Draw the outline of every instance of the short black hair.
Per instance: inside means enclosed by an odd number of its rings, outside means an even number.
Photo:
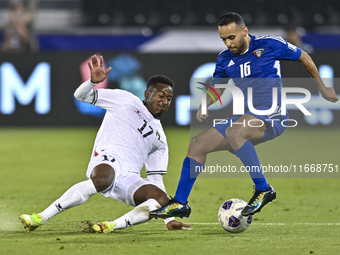
[[[163,75],[156,75],[152,76],[148,81],[147,84],[147,88],[152,87],[150,86],[154,86],[158,83],[160,83],[168,85],[173,88],[174,88],[174,82],[169,78]]]
[[[237,25],[245,26],[244,20],[243,20],[242,16],[236,13],[232,12],[229,12],[225,14],[220,18],[218,25],[219,26],[230,25],[228,24],[235,23]]]

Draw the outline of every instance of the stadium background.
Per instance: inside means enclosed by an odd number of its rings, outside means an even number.
[[[130,206],[96,194],[84,204],[56,216],[34,232],[26,233],[18,219],[20,214],[41,211],[67,189],[85,178],[85,172],[95,136],[101,121],[102,111],[95,107],[88,108],[74,100],[73,93],[82,80],[89,77],[85,61],[93,54],[103,54],[107,66],[114,67],[104,86],[127,89],[140,96],[148,76],[160,72],[171,77],[176,83],[174,101],[169,111],[162,119],[170,148],[169,168],[164,180],[169,196],[175,194],[183,159],[187,152],[191,132],[187,123],[188,115],[177,117],[181,113],[188,113],[187,101],[191,89],[196,87],[193,75],[202,65],[211,68],[219,52],[225,48],[217,33],[216,21],[226,11],[235,11],[243,15],[252,34],[285,35],[284,26],[294,24],[305,28],[303,42],[313,45],[314,51],[311,55],[322,72],[326,82],[340,94],[338,87],[340,48],[340,2],[335,0],[292,1],[288,0],[221,1],[183,0],[164,1],[150,0],[139,1],[119,0],[39,0],[37,5],[34,29],[40,45],[38,53],[0,53],[0,185],[0,254],[123,254],[339,254],[339,173],[328,173],[333,178],[312,178],[304,174],[298,178],[269,178],[269,183],[274,186],[279,198],[259,214],[255,215],[252,225],[248,230],[238,235],[228,233],[221,229],[217,220],[218,207],[226,200],[233,197],[249,200],[253,184],[250,178],[231,178],[229,174],[220,178],[198,178],[189,200],[193,210],[190,218],[182,221],[192,224],[191,231],[170,232],[160,220],[122,230],[108,236],[84,233],[84,222],[98,222],[115,219],[131,210]],[[294,86],[307,88],[311,91],[315,105],[306,108],[314,112],[315,118],[306,120],[299,111],[290,110],[290,116],[299,121],[299,127],[287,129],[284,136],[256,147],[262,164],[274,166],[293,164],[304,169],[314,164],[339,165],[339,104],[325,105],[312,84],[295,84],[309,76],[299,63],[282,61],[282,76],[288,79],[294,78]],[[8,1],[0,0],[0,29],[4,28],[8,15]],[[241,167],[239,159],[227,153],[215,154],[233,166]],[[284,86],[293,86],[288,81],[284,80]]]
[[[322,77],[327,79],[327,85],[336,86],[338,81],[334,78],[339,76],[340,41],[340,10],[338,1],[308,1],[309,8],[305,9],[302,1],[278,1],[274,5],[272,1],[262,0],[237,3],[231,3],[224,1],[153,1],[106,1],[80,0],[64,1],[43,0],[37,1],[34,28],[39,44],[39,51],[32,53],[2,53],[0,61],[1,90],[0,105],[1,126],[70,126],[99,125],[103,112],[98,109],[74,102],[73,91],[82,81],[88,78],[86,60],[93,54],[102,54],[107,65],[113,66],[113,70],[104,86],[112,88],[122,88],[130,91],[142,98],[146,81],[152,74],[165,74],[172,78],[176,84],[173,103],[166,117],[161,119],[165,126],[188,125],[187,108],[188,97],[183,101],[195,87],[190,78],[204,78],[193,75],[198,68],[215,61],[219,52],[225,48],[216,31],[216,21],[224,12],[235,11],[243,15],[251,34],[268,34],[285,36],[285,27],[294,25],[305,28],[302,40],[313,47],[314,51],[311,55],[318,67],[323,67]],[[320,126],[339,125],[339,103],[331,106],[323,106],[323,100],[317,100],[308,108],[314,115],[308,122],[299,111],[290,111],[301,126],[316,125]],[[309,76],[299,63],[286,62],[282,61],[282,77],[296,78]],[[8,15],[8,1],[0,1],[0,28],[5,26]],[[314,96],[320,98],[314,85],[299,85],[308,88]],[[31,1],[22,1],[28,6]],[[292,86],[286,82],[283,86]]]

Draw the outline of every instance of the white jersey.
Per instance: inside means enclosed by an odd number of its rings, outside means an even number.
[[[94,91],[94,99],[93,104],[107,110],[102,123],[95,140],[93,151],[91,157],[95,157],[98,154],[103,154],[108,153],[121,161],[124,167],[123,171],[139,173],[145,164],[147,174],[164,174],[167,172],[168,158],[168,149],[166,137],[161,124],[159,120],[154,118],[145,106],[141,100],[132,94],[126,91],[117,89],[99,89]]]

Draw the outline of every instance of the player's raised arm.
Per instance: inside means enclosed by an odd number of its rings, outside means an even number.
[[[333,88],[325,86],[319,74],[318,70],[309,54],[302,50],[300,58],[298,59],[302,64],[308,72],[314,79],[320,92],[323,97],[324,98],[329,101],[334,102],[338,101],[339,99]]]
[[[100,56],[100,61],[98,65],[98,60],[96,55],[91,56],[92,65],[89,61],[88,64],[91,74],[91,79],[81,84],[77,89],[74,94],[75,98],[80,101],[89,103],[93,103],[95,99],[94,94],[93,88],[99,83],[105,80],[107,77],[111,69],[111,67],[107,68],[104,72],[104,61],[102,56]]]

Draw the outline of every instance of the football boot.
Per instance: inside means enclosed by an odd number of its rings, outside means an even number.
[[[241,212],[241,215],[245,216],[252,215],[261,211],[261,210],[267,203],[271,202],[276,199],[276,192],[272,186],[269,186],[269,189],[265,191],[259,190],[255,190],[253,197],[251,198],[249,202]]]

